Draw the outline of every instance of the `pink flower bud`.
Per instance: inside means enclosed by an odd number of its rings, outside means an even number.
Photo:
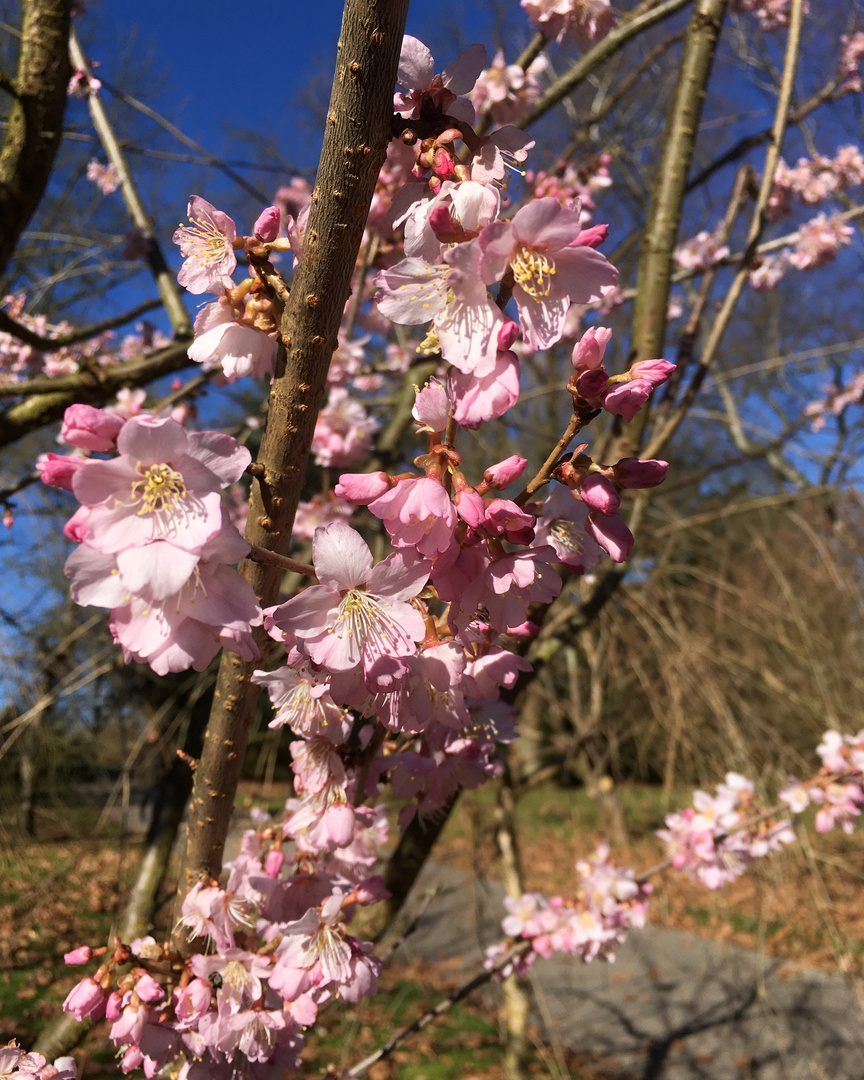
[[[519,327],[517,323],[509,319],[505,318],[498,331],[497,344],[497,349],[500,353],[508,351],[516,340],[519,334]]]
[[[64,526],[63,532],[66,537],[74,542],[79,543],[83,541],[87,534],[87,521],[90,512],[90,508],[86,506],[80,506]]]
[[[633,381],[613,384],[610,388],[605,391],[603,398],[603,407],[612,414],[622,416],[625,421],[629,423],[636,415],[650,395],[652,388],[651,384],[645,380],[638,379]]]
[[[536,636],[540,630],[540,626],[531,620],[527,620],[517,627],[508,627],[507,632],[509,636],[532,638]]]
[[[370,474],[342,474],[334,490],[336,495],[358,505],[367,505],[388,491],[391,486],[391,478],[383,471]]]
[[[585,369],[576,380],[576,389],[582,398],[591,399],[597,397],[605,390],[609,377],[605,369],[600,367]]]
[[[94,451],[109,452],[116,449],[116,439],[124,423],[122,419],[105,411],[86,404],[73,404],[65,410],[61,431],[61,435],[65,442],[73,446]]]
[[[165,997],[165,991],[150,974],[146,973],[135,982],[135,990],[140,1000],[145,1002],[150,1003],[160,1000]]]
[[[525,512],[511,500],[495,499],[488,504],[484,525],[493,536],[502,536],[508,541],[515,544],[528,545],[534,538],[535,517]]]
[[[573,349],[571,360],[574,368],[596,368],[602,363],[606,348],[612,335],[611,329],[603,327],[590,327]]]
[[[527,459],[517,455],[513,455],[491,466],[484,471],[484,479],[489,486],[501,490],[505,489],[521,475],[527,463]]]
[[[345,803],[331,805],[325,814],[326,830],[337,847],[346,847],[351,841],[354,834],[354,808]]]
[[[587,246],[592,248],[596,248],[606,240],[609,230],[609,224],[597,224],[581,231],[570,244],[569,246]]]
[[[455,493],[453,501],[459,516],[472,528],[477,528],[484,519],[485,511],[485,504],[481,495],[475,490],[471,488],[466,488]]]
[[[137,1069],[141,1066],[144,1061],[144,1055],[138,1046],[129,1046],[122,1059],[120,1067],[122,1072],[128,1073]]]
[[[92,957],[92,949],[88,946],[81,946],[76,949],[64,954],[64,962],[70,966],[75,966],[84,964],[90,961]]]
[[[630,369],[631,378],[647,381],[653,388],[662,384],[668,379],[676,365],[664,359],[653,359],[639,362],[632,365]]]
[[[36,464],[36,468],[39,473],[43,483],[70,491],[72,491],[72,479],[75,473],[85,462],[84,458],[59,455],[50,452],[45,455],[41,455]]]
[[[265,862],[265,874],[269,877],[274,879],[278,876],[284,862],[285,856],[283,850],[274,848],[267,855]]]
[[[257,219],[253,227],[254,235],[260,240],[267,243],[274,241],[278,235],[280,224],[280,210],[275,206],[270,206],[263,211]]]
[[[622,519],[616,515],[610,516],[592,511],[589,516],[585,527],[598,545],[606,551],[614,562],[626,562],[630,557],[634,541],[632,534]]]
[[[118,1019],[122,1012],[122,1007],[123,994],[115,990],[109,996],[106,1005],[106,1009],[105,1018],[112,1023]]]
[[[589,474],[582,482],[580,486],[580,493],[584,502],[591,508],[605,515],[615,515],[620,507],[620,497],[612,484],[600,474]]]
[[[80,1022],[87,1018],[100,1019],[104,1013],[105,1003],[107,995],[93,978],[87,977],[73,987],[63,1003],[63,1010],[72,1014]]]
[[[645,488],[657,486],[664,481],[669,466],[667,461],[648,459],[626,458],[620,460],[614,467],[614,478],[619,487],[626,489]]]

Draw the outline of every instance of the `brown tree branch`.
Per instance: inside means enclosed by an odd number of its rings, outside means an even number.
[[[296,274],[281,325],[285,348],[270,395],[268,421],[261,446],[246,533],[251,544],[285,555],[288,548],[295,511],[301,494],[311,440],[356,263],[374,187],[389,144],[393,89],[409,0],[348,0],[345,6],[334,79],[312,207]],[[178,910],[187,891],[199,880],[218,876],[258,688],[249,681],[253,665],[226,654],[220,666],[214,703],[193,792],[185,858],[178,897]],[[244,572],[265,607],[276,600],[282,568],[245,562]],[[181,938],[175,944],[188,952],[188,943]]]
[[[47,184],[61,140],[68,85],[71,74],[68,52],[71,3],[67,0],[27,0],[23,5],[23,22],[17,71],[4,143],[0,155],[0,273],[5,269],[23,232],[37,207]]]

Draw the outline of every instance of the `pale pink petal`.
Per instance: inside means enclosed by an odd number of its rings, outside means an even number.
[[[313,538],[313,561],[319,581],[324,585],[331,585],[340,590],[352,589],[365,583],[373,566],[373,559],[368,546],[359,533],[343,522],[336,521],[315,530]]]
[[[434,59],[428,47],[413,36],[405,35],[403,39],[397,73],[397,83],[407,90],[416,89],[428,89],[434,75]]]

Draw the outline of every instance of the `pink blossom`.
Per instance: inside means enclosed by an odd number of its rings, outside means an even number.
[[[449,420],[450,410],[450,404],[445,386],[437,379],[433,378],[423,389],[417,391],[412,414],[418,426],[418,431],[437,435],[445,431]]]
[[[406,602],[416,596],[429,576],[429,563],[409,553],[396,552],[374,567],[370,550],[358,533],[342,522],[335,522],[316,530],[313,540],[313,561],[320,584],[309,588],[296,597],[266,612],[268,633],[274,628],[296,635],[311,660],[335,672],[349,671],[361,665],[366,676],[378,658],[410,656],[416,651],[416,643],[425,636],[425,623],[420,613]]]
[[[579,487],[579,493],[583,501],[592,509],[600,512],[605,515],[616,515],[620,504],[620,497],[612,484],[604,477],[595,473],[590,473],[581,480]]]
[[[668,380],[676,365],[664,359],[652,359],[634,363],[629,370],[630,377],[634,379],[641,379],[647,381],[653,389]]]
[[[862,91],[861,63],[864,56],[864,31],[858,31],[850,35],[843,35],[840,40],[842,46],[839,61],[839,74],[844,81],[842,87],[845,91],[858,93]]]
[[[484,229],[479,238],[482,255],[481,271],[487,284],[499,280],[509,268],[514,276],[513,296],[518,309],[523,338],[530,349],[547,348],[561,338],[566,315],[571,303],[588,303],[601,297],[604,289],[616,283],[618,274],[605,257],[591,248],[570,245],[582,230],[578,214],[560,205],[555,199],[546,198],[533,201],[519,210],[510,222],[495,222]]]
[[[519,0],[531,20],[547,37],[562,41],[565,36],[573,38],[583,52],[603,38],[616,25],[616,17],[608,0]]]
[[[589,328],[573,348],[571,359],[574,369],[582,368],[593,369],[599,368],[603,361],[606,348],[612,336],[612,329],[597,326]]]
[[[65,964],[72,966],[80,965],[89,962],[92,957],[92,949],[88,946],[82,946],[64,954],[64,960]]]
[[[820,214],[800,227],[795,248],[788,261],[799,270],[808,270],[823,266],[835,258],[841,246],[848,246],[854,230],[838,216],[828,217],[824,214]]]
[[[697,235],[676,248],[674,254],[675,259],[681,269],[690,270],[702,270],[714,265],[729,256],[729,248],[717,234],[701,231]]]
[[[448,548],[453,538],[457,520],[457,513],[442,483],[438,480],[425,477],[417,477],[402,480],[374,501],[368,504],[370,512],[382,520],[394,546],[398,548],[413,548],[422,556],[433,558]]]
[[[520,368],[518,359],[513,351],[498,351],[491,371],[484,375],[466,374],[452,367],[448,373],[448,390],[453,406],[453,419],[462,427],[469,430],[475,430],[483,423],[504,415],[519,399]]]
[[[487,54],[483,45],[472,45],[440,74],[436,75],[434,59],[428,48],[415,37],[404,35],[396,80],[408,93],[396,93],[394,100],[394,111],[406,118],[418,118],[425,97],[439,112],[471,124],[474,120],[474,109],[466,98],[458,96],[467,94],[473,87],[487,60]]]
[[[346,387],[337,386],[330,389],[327,405],[319,412],[312,442],[312,451],[317,463],[325,467],[329,466],[344,467],[365,458],[371,449],[371,437],[379,428],[378,422],[368,415],[361,402],[355,399]]]
[[[480,250],[476,242],[468,242],[447,250],[440,265],[430,265],[417,258],[406,259],[389,269],[381,271],[376,279],[379,290],[377,304],[382,313],[395,322],[416,325],[432,321],[443,357],[461,371],[479,376],[489,374],[494,367],[497,348],[497,332],[502,320],[502,314],[489,297],[480,273]]]
[[[339,480],[334,490],[337,496],[343,498],[356,505],[368,505],[389,490],[393,482],[387,473],[380,471],[372,474],[358,474],[344,473],[340,475]]]
[[[526,70],[516,64],[506,64],[503,50],[499,49],[488,68],[481,72],[469,96],[478,114],[489,113],[496,124],[514,124],[529,114],[533,106],[542,96],[543,90],[538,77],[549,64],[541,53]]]
[[[650,382],[644,379],[637,379],[630,381],[608,384],[602,399],[603,408],[614,415],[620,415],[627,423],[631,422],[650,396],[653,388]]]
[[[85,463],[86,459],[82,457],[59,455],[49,452],[37,458],[36,468],[43,483],[73,492],[73,478],[80,467]]]
[[[174,420],[142,416],[129,419],[117,437],[118,457],[109,461],[88,460],[73,477],[73,490],[83,504],[91,507],[88,523],[88,543],[103,554],[113,554],[166,539],[174,548],[190,552],[212,539],[222,526],[220,489],[239,479],[251,459],[249,451],[229,436],[213,432],[186,433]]]
[[[574,573],[581,574],[596,565],[600,559],[600,548],[587,530],[588,510],[585,504],[574,499],[568,488],[561,484],[555,484],[552,492],[543,505],[536,527],[535,544],[549,544],[554,549],[558,561],[571,568]]]
[[[632,550],[634,539],[632,534],[622,519],[617,515],[610,516],[593,510],[589,515],[586,524],[586,529],[598,545],[606,551],[614,562],[625,562],[629,560]]]
[[[216,292],[231,284],[230,276],[236,267],[236,257],[233,250],[236,237],[236,225],[230,217],[199,196],[192,196],[188,205],[188,216],[192,225],[178,227],[173,236],[173,242],[179,245],[185,261],[178,275],[178,283],[194,294]]]
[[[87,1018],[97,1020],[104,1015],[105,1004],[108,995],[93,978],[87,977],[74,986],[63,1003],[63,1010],[74,1015],[76,1020],[80,1022]]]
[[[89,162],[87,169],[87,179],[95,183],[103,195],[109,195],[116,191],[120,184],[120,178],[114,163],[105,165],[94,159]]]
[[[205,306],[196,317],[194,327],[194,339],[187,351],[190,359],[201,364],[208,371],[220,365],[227,379],[232,382],[249,375],[262,379],[272,375],[275,369],[277,342],[261,329],[239,322],[231,304],[216,302]]]

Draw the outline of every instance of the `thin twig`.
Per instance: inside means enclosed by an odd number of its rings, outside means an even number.
[[[44,351],[52,351],[89,340],[132,321],[149,312],[162,306],[162,299],[154,299],[143,302],[123,313],[68,333],[57,334],[53,337],[46,337],[38,334],[26,326],[11,318],[6,311],[0,309],[0,331],[7,332],[29,346]]]
[[[144,206],[130,172],[125,154],[115,134],[99,95],[91,93],[88,97],[88,104],[93,122],[109,161],[116,169],[120,182],[120,189],[130,217],[136,227],[142,231],[148,242],[146,258],[175,333],[183,336],[191,334],[191,323],[173,273],[169,268],[157,239],[152,221]],[[73,26],[70,32],[69,45],[72,64],[89,78],[92,73]]]

